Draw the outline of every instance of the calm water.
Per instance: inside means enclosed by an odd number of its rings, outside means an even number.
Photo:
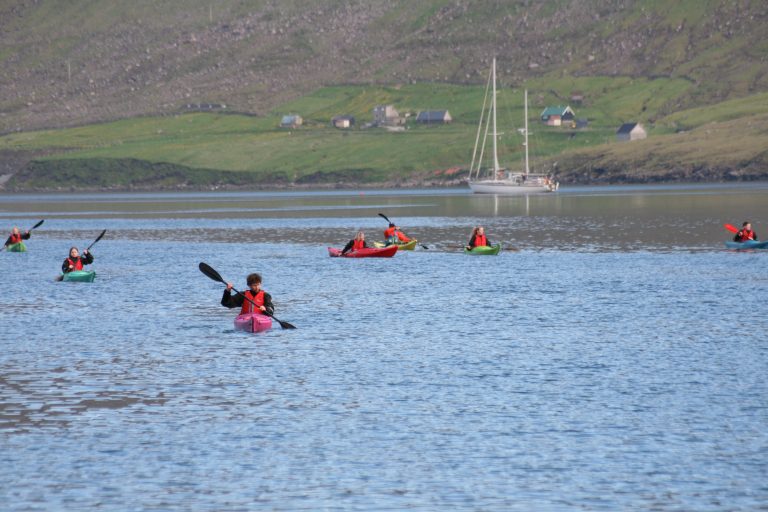
[[[743,187],[661,187],[570,190],[556,196],[521,198],[476,197],[461,191],[0,196],[0,226],[28,227],[44,217],[25,254],[0,253],[0,269],[5,282],[0,302],[0,510],[178,510],[327,509],[426,510],[754,510],[768,507],[768,251],[740,253],[723,250],[723,223],[752,219],[759,236],[768,237],[768,184]],[[242,287],[247,272],[262,271],[280,317],[299,328],[252,335],[232,331],[234,313],[218,305],[223,288],[196,270],[204,260]],[[387,214],[429,247],[386,260],[328,259],[325,246],[340,246],[359,228],[378,239],[385,225],[378,212]],[[105,227],[108,235],[93,248],[97,281],[91,285],[53,282],[70,245],[86,246]],[[458,249],[478,222],[486,226],[491,239],[520,250],[486,258],[466,258]]]

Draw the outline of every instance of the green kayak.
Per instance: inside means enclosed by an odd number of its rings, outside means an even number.
[[[26,252],[26,247],[24,243],[23,242],[19,242],[14,244],[10,244],[6,246],[6,250],[9,252]]]
[[[62,281],[69,282],[86,282],[90,283],[94,281],[96,275],[96,271],[73,271],[67,273],[63,275]]]
[[[417,240],[414,239],[404,244],[397,243],[399,244],[393,244],[397,246],[399,251],[406,250],[414,250],[417,244]],[[389,245],[383,242],[374,241],[373,246],[377,248],[383,248]]]
[[[497,255],[501,251],[502,247],[500,243],[490,246],[483,246],[475,247],[470,250],[464,249],[464,253],[468,255]]]

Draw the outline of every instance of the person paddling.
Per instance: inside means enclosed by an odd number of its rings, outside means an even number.
[[[359,231],[353,239],[348,242],[342,251],[341,255],[343,255],[351,251],[356,251],[365,248],[369,247],[366,242],[364,232]]]
[[[389,245],[401,243],[403,244],[407,243],[412,240],[399,230],[401,229],[393,223],[389,223],[389,227],[384,231],[385,244]]]
[[[742,229],[737,232],[734,238],[734,242],[758,241],[758,238],[756,234],[752,229],[751,223],[748,221],[744,221],[742,227]]]
[[[247,276],[246,281],[249,289],[244,292],[239,292],[233,296],[231,292],[234,286],[230,283],[226,283],[226,287],[221,302],[222,305],[228,308],[232,308],[241,307],[240,314],[253,313],[261,313],[269,316],[273,316],[274,308],[270,294],[261,289],[262,279],[261,275],[257,273],[253,273]]]
[[[83,270],[83,266],[93,263],[94,258],[87,248],[83,252],[83,256],[79,256],[79,251],[75,246],[70,249],[69,257],[65,259],[62,265],[62,273],[68,273],[74,271],[79,271]]]
[[[476,247],[490,246],[492,245],[490,241],[485,234],[484,227],[478,226],[473,229],[471,237],[467,246],[466,247],[467,250],[471,250]]]
[[[29,230],[28,230],[22,234],[18,227],[14,227],[10,235],[3,246],[7,246],[19,243],[23,240],[28,240],[31,235]]]

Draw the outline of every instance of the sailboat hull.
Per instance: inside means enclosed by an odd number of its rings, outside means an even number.
[[[556,190],[556,186],[532,183],[530,184],[521,184],[517,181],[513,182],[502,180],[482,180],[480,181],[470,181],[469,185],[473,193],[484,194],[511,195],[520,195],[535,194],[553,192]]]

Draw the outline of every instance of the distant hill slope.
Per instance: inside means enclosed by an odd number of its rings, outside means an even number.
[[[387,0],[365,1],[325,0],[218,1],[92,0],[0,2],[0,133],[77,125],[129,117],[179,112],[186,103],[212,102],[227,105],[228,110],[261,114],[324,86],[339,84],[390,84],[423,82],[482,83],[492,54],[498,55],[503,83],[520,84],[531,79],[588,76],[664,77],[687,80],[692,86],[657,109],[659,116],[768,90],[768,1],[727,0],[631,1],[616,0],[526,1]]]

